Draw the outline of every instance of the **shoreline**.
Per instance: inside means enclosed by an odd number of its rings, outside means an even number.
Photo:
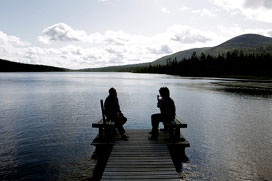
[[[194,75],[188,76],[176,75],[168,74],[150,73],[140,73],[141,74],[151,74],[168,75],[181,77],[185,79],[201,79],[218,80],[231,81],[250,82],[270,83],[272,83],[272,77],[263,76],[259,76],[247,75],[248,76],[242,75],[236,75],[218,76],[192,76]],[[48,72],[53,73],[128,73],[139,74],[139,73],[131,72],[102,72],[104,71],[99,72],[85,71],[72,70],[70,71],[0,71],[0,73],[44,73]]]

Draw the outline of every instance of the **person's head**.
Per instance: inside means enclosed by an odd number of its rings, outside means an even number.
[[[161,87],[159,90],[160,96],[163,97],[169,97],[170,95],[169,89],[166,87]]]
[[[117,94],[116,89],[112,87],[112,88],[109,89],[109,94],[112,96],[117,96]]]

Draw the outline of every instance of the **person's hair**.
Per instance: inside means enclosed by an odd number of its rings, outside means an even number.
[[[114,93],[115,89],[115,87],[114,89],[113,87],[109,89],[109,94],[112,95]]]
[[[170,95],[169,89],[166,87],[161,87],[159,90],[161,96],[164,97],[169,97]]]

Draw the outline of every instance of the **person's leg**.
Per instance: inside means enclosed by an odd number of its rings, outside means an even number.
[[[125,131],[122,125],[119,125],[117,128],[119,133],[121,136],[124,135]]]
[[[152,130],[152,135],[153,137],[157,137],[158,136],[158,132],[159,122],[162,121],[161,118],[161,114],[154,114],[151,116]]]
[[[127,118],[123,116],[121,117],[117,119],[116,118],[115,126],[118,130],[119,134],[123,137],[125,133],[125,130],[123,126],[126,122],[127,120]]]

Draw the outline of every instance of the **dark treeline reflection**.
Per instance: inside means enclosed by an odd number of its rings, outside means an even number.
[[[248,54],[243,53],[243,51],[238,51],[236,50],[232,52],[227,52],[226,54],[222,54],[217,56],[206,55],[202,52],[199,57],[194,51],[190,58],[185,58],[179,62],[176,57],[173,59],[168,59],[166,65],[149,65],[149,66],[136,69],[135,72],[142,73],[158,73],[174,75],[189,76],[239,76],[252,77],[250,76],[267,77],[271,77],[272,75],[271,66],[272,68],[272,56],[270,53]]]

